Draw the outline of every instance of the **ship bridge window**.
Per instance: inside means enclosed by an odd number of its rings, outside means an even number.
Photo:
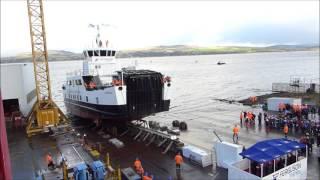
[[[87,52],[89,57],[92,57],[93,55],[93,51],[92,50],[88,50]]]
[[[83,53],[85,57],[100,56],[115,56],[116,51],[106,50],[87,50],[89,51],[84,51]]]
[[[81,80],[76,80],[76,85],[82,85]]]
[[[100,50],[100,56],[106,56],[106,50]]]
[[[88,102],[88,96],[86,96],[86,102]]]

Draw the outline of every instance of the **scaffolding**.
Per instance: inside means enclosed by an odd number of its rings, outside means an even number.
[[[272,91],[275,92],[280,92],[299,93],[303,93],[312,92],[319,93],[320,88],[319,85],[319,78],[310,78],[308,79],[304,77],[300,76],[291,76],[290,78],[290,82],[288,83],[272,83]]]

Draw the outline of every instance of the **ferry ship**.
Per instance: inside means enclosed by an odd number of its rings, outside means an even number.
[[[150,70],[138,70],[134,67],[121,68],[120,61],[116,58],[117,50],[111,46],[108,39],[103,37],[100,32],[101,26],[95,24],[96,36],[91,43],[91,47],[84,50],[83,53],[84,58],[82,70],[75,72],[68,73],[66,81],[62,88],[63,92],[65,106],[68,113],[82,118],[98,120],[110,120],[125,121],[138,120],[150,115],[160,112],[169,110],[170,103],[169,92],[171,84],[171,77],[162,75],[162,73]]]

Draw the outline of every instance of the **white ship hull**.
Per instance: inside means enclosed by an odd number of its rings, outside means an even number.
[[[80,85],[72,84],[73,81],[81,80],[82,76],[74,76],[68,80],[72,81],[70,85],[65,85],[63,91],[65,104],[67,111],[73,115],[83,118],[96,120],[97,119],[108,120],[127,121],[140,119],[147,116],[155,113],[169,110],[170,102],[168,93],[168,88],[170,87],[170,83],[166,82],[162,82],[162,76],[159,72],[140,70],[134,70],[129,73],[124,72],[124,78],[126,85],[113,86],[101,88],[98,87],[88,91],[84,86]]]
[[[95,26],[91,26],[97,28],[97,34],[91,43],[91,47],[85,50],[83,54],[85,58],[82,71],[67,75],[67,82],[63,87],[64,100],[67,111],[72,114],[84,118],[88,118],[96,120],[111,120],[124,121],[137,120],[155,113],[169,110],[170,102],[169,97],[170,77],[164,77],[161,73],[148,70],[135,70],[135,68],[121,68],[120,62],[115,57],[117,52],[106,38],[111,36],[104,36],[100,25]]]

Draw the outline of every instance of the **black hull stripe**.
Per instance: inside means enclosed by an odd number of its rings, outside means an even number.
[[[163,103],[164,103],[162,108],[152,112],[142,112],[144,111],[130,112],[128,110],[128,105],[104,105],[94,104],[78,101],[67,99],[64,100],[67,109],[70,113],[75,115],[82,116],[78,114],[84,114],[88,113],[95,117],[99,117],[103,119],[120,119],[118,118],[132,120],[136,119],[140,119],[144,117],[148,116],[152,114],[164,111],[168,111],[169,109],[170,104],[170,100],[164,100]]]
[[[74,105],[79,107],[84,108],[88,110],[94,111],[98,113],[104,114],[105,115],[114,116],[118,115],[115,113],[108,112],[100,110],[99,110],[95,108],[90,107],[83,105],[81,105],[79,104],[66,101],[63,102]]]

